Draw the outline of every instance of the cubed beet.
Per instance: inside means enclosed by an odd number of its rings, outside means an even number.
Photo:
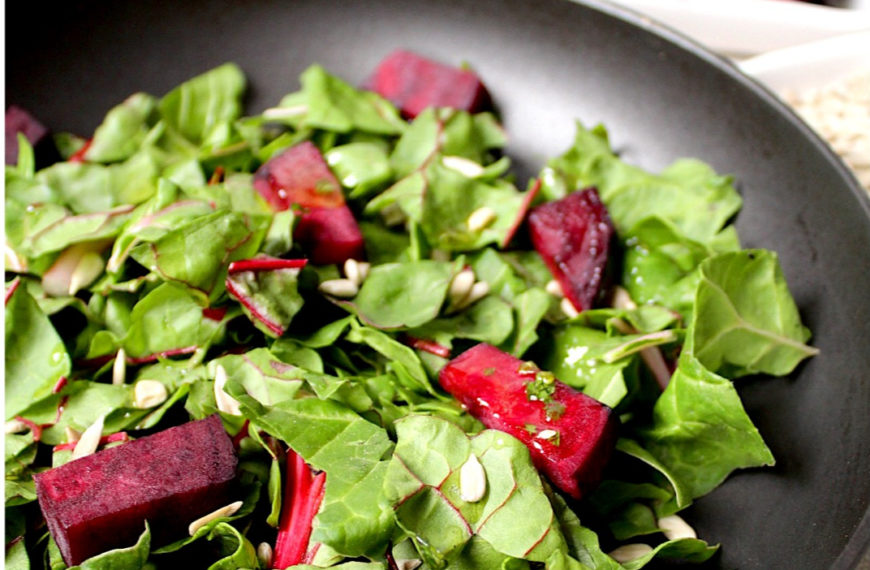
[[[491,99],[484,85],[477,75],[471,71],[446,65],[429,59],[409,51],[397,50],[383,59],[365,85],[394,103],[406,118],[414,118],[427,107],[448,107],[471,112],[477,112],[485,110],[491,106]]]
[[[216,414],[203,420],[186,423],[70,462],[34,476],[39,503],[51,533],[68,565],[75,565],[101,552],[133,545],[144,530],[144,522],[148,521],[152,534],[152,545],[160,545],[183,537],[189,524],[198,518],[230,502],[236,473],[237,459],[232,442]]]
[[[329,168],[319,149],[308,140],[291,147],[272,158],[258,169],[254,179],[254,187],[276,210],[297,209],[299,216],[293,238],[298,242],[314,264],[321,265],[341,263],[350,258],[362,259],[364,255],[364,239],[355,218],[347,205],[339,182]]]
[[[440,371],[439,380],[442,387],[451,394],[475,417],[489,428],[501,430],[517,438],[528,447],[533,463],[556,486],[574,498],[579,498],[598,483],[613,450],[617,436],[618,420],[609,407],[558,381],[550,374],[541,371],[531,363],[524,362],[488,344],[478,344],[452,360]]]
[[[17,164],[19,152],[18,133],[23,134],[33,147],[38,167],[44,166],[59,159],[56,147],[50,139],[49,130],[26,110],[12,104],[6,109],[5,118],[5,164],[12,165]]]
[[[559,200],[537,206],[529,213],[528,224],[532,243],[560,285],[565,296],[578,312],[592,308],[602,291],[610,246],[615,231],[606,209],[595,188],[588,188],[570,194]]]

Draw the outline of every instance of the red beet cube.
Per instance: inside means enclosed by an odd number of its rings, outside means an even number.
[[[319,149],[308,140],[289,148],[271,159],[259,168],[254,179],[254,188],[277,210],[295,209],[299,211],[299,218],[294,233],[294,238],[308,254],[312,262],[319,265],[342,263],[349,258],[362,259],[364,255],[364,240],[356,220],[345,202],[340,184],[329,168]]]
[[[475,417],[488,427],[506,432],[523,442],[528,448],[535,466],[556,486],[574,498],[579,498],[599,482],[604,468],[610,457],[617,437],[618,419],[609,407],[558,381],[551,374],[541,371],[531,363],[524,362],[487,344],[478,344],[452,360],[441,370],[439,378],[441,386],[450,393]]]
[[[183,537],[189,524],[198,518],[230,502],[237,462],[233,445],[218,416],[214,416],[175,427],[70,462],[34,476],[39,503],[50,530],[67,564],[76,565],[88,558],[108,550],[133,545],[143,531],[147,519],[152,533],[152,544],[161,545]]]
[[[490,98],[485,87],[476,74],[470,71],[442,64],[408,51],[398,50],[383,59],[367,82],[368,87],[394,103],[406,118],[413,118],[428,107],[449,107],[470,112],[478,112],[490,107]]]
[[[17,164],[19,151],[18,134],[23,134],[33,147],[37,146],[49,136],[49,130],[23,108],[13,105],[7,108],[5,115],[5,164],[12,165]]]
[[[529,215],[528,222],[532,243],[560,285],[565,296],[579,312],[592,308],[602,288],[610,243],[615,232],[605,206],[601,201],[595,188],[589,188],[571,194],[559,200],[543,204],[533,209]]]

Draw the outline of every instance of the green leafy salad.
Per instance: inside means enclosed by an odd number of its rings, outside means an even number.
[[[258,115],[243,115],[244,74],[227,63],[183,83],[162,97],[138,92],[110,110],[89,141],[68,133],[54,135],[63,160],[37,170],[31,145],[21,136],[18,163],[5,174],[6,288],[5,385],[6,569],[67,567],[41,513],[33,475],[181,424],[218,414],[238,453],[237,504],[170,543],[155,543],[146,524],[138,541],[82,561],[80,568],[272,568],[289,559],[294,568],[390,569],[638,569],[655,560],[706,561],[720,546],[708,544],[677,514],[742,468],[772,465],[775,459],[746,414],[732,380],[751,374],[786,375],[814,352],[773,251],[741,249],[733,222],[742,202],[730,179],[695,159],[680,159],[658,174],[625,163],[612,151],[605,128],[577,126],[573,145],[546,163],[533,181],[518,181],[503,150],[509,136],[495,112],[434,106],[409,117],[387,97],[354,86],[314,64],[301,74],[301,87]],[[517,372],[532,371],[522,405],[544,404],[563,384],[604,404],[619,424],[603,474],[580,498],[564,493],[543,473],[521,439],[488,426],[443,388],[438,375],[452,359],[483,343],[525,363]],[[527,213],[589,187],[595,189],[615,231],[594,308],[572,306],[544,258],[528,240]],[[341,186],[307,189],[307,204],[261,190],[284,173],[274,160],[293,149],[321,158]],[[306,229],[319,211],[323,225],[346,219],[360,238],[336,236],[327,252]],[[530,426],[530,439],[558,449],[570,434]],[[288,559],[286,540],[301,554]],[[350,252],[332,259],[340,245]]]

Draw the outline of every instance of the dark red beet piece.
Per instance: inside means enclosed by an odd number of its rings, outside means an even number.
[[[528,447],[535,466],[556,486],[569,495],[578,499],[599,482],[604,468],[610,457],[617,437],[618,419],[609,407],[560,382],[530,363],[522,361],[487,344],[478,344],[449,362],[440,372],[440,384],[450,393],[475,417],[488,427],[506,432],[520,440]],[[550,394],[540,397],[543,392],[529,388],[549,389]]]
[[[397,50],[383,59],[365,85],[394,103],[406,118],[414,118],[427,107],[449,107],[470,112],[477,112],[487,109],[491,103],[487,90],[477,75],[470,71],[442,64],[405,50]]]
[[[34,148],[35,157],[38,166],[42,166],[59,159],[57,151],[49,136],[49,129],[43,125],[26,110],[14,105],[7,107],[5,115],[5,164],[12,165],[17,163],[19,154],[18,133],[22,133]]]
[[[78,459],[34,476],[39,503],[50,530],[67,564],[75,565],[94,555],[111,549],[133,545],[144,530],[144,521],[148,520],[154,545],[160,545],[185,536],[188,525],[198,518],[229,503],[237,464],[232,443],[217,414],[203,420],[191,422]]]
[[[259,168],[254,179],[254,187],[276,210],[297,209],[300,213],[293,237],[308,254],[313,263],[319,265],[342,263],[350,258],[359,259],[364,258],[364,239],[355,218],[345,202],[340,184],[329,168],[318,148],[308,140],[289,148],[271,159]]]
[[[565,296],[579,312],[592,308],[602,288],[610,243],[615,231],[605,207],[594,187],[572,193],[559,200],[537,206],[529,214],[528,223],[532,243],[560,285]]]

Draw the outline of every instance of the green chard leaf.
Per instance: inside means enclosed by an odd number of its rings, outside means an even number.
[[[780,376],[790,373],[801,360],[817,354],[818,350],[805,344],[809,337],[809,331],[802,325],[796,305],[788,289],[775,253],[763,250],[747,250],[722,254],[705,261],[701,267],[701,277],[695,296],[695,317],[691,327],[689,348],[700,362],[715,372],[731,377],[762,373]]]
[[[717,486],[735,469],[774,464],[774,458],[746,413],[732,382],[711,372],[689,353],[683,353],[669,384],[653,408],[652,426],[641,434],[640,443],[682,485],[686,486],[692,499],[703,496]]]
[[[50,395],[60,379],[69,375],[71,368],[71,361],[63,342],[48,317],[44,315],[26,288],[19,284],[7,299],[5,307],[6,334],[5,339],[5,418],[9,419],[20,413],[34,402]]]
[[[235,64],[227,63],[182,83],[163,97],[158,104],[160,115],[168,126],[193,143],[198,145],[206,140],[215,129],[239,117],[242,109],[241,101],[246,85],[244,74]]]
[[[128,159],[138,150],[147,136],[152,126],[152,116],[156,110],[157,100],[152,96],[145,93],[136,93],[129,97],[124,102],[110,110],[99,127],[95,131],[90,144],[84,155],[87,161],[104,163],[115,162]]]

